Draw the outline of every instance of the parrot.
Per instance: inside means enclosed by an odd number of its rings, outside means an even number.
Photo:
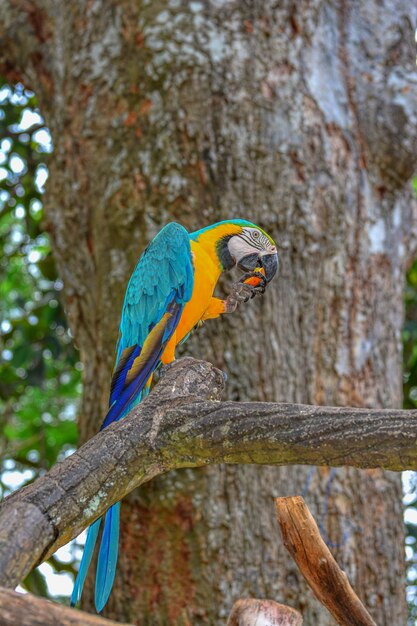
[[[110,386],[109,407],[100,430],[121,419],[148,394],[154,373],[160,365],[174,361],[176,346],[184,342],[193,330],[204,321],[234,312],[240,303],[263,292],[278,270],[279,263],[276,244],[266,232],[251,222],[239,218],[216,223],[191,233],[178,223],[172,222],[165,225],[144,250],[132,274],[126,290],[122,311],[113,373]],[[120,501],[108,508],[104,516],[89,526],[83,554],[71,597],[71,607],[79,602],[103,517],[104,522],[98,554],[95,591],[95,604],[98,614],[102,611],[108,600],[114,581],[118,554]],[[212,296],[221,273],[236,267],[245,273],[225,300]]]

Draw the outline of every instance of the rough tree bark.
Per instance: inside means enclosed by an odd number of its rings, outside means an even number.
[[[349,466],[363,468],[382,468],[396,471],[417,469],[417,411],[311,406],[299,404],[219,401],[224,385],[223,373],[209,363],[188,357],[178,360],[168,370],[161,384],[123,419],[96,434],[75,452],[33,483],[13,493],[0,504],[0,585],[13,588],[27,576],[31,570],[79,534],[114,504],[145,483],[174,469],[203,467],[221,463],[232,464]],[[351,619],[355,622],[355,612],[349,605],[349,592],[341,587],[339,566],[326,567],[332,558],[302,497],[295,496],[288,498],[277,498],[275,502],[284,542],[311,588],[318,591],[318,578],[334,601],[342,599]],[[289,536],[300,536],[295,554]],[[327,596],[318,597],[326,605]]]
[[[2,626],[119,626],[132,626],[130,625],[112,621],[93,615],[83,612],[73,610],[37,597],[31,594],[23,594],[0,588],[0,606],[1,622]]]
[[[245,599],[243,600],[238,600],[233,607],[226,626],[255,626],[258,624],[265,626],[301,626],[303,621],[301,615],[293,609],[270,600]]]
[[[221,218],[242,216],[264,225],[283,246],[281,275],[264,298],[229,319],[211,322],[186,348],[228,371],[230,399],[253,399],[378,407],[400,406],[403,272],[414,249],[416,207],[409,180],[416,167],[416,82],[414,40],[415,8],[408,0],[317,0],[295,3],[291,0],[193,0],[74,0],[65,4],[46,0],[2,0],[0,22],[2,69],[12,79],[20,78],[35,90],[55,142],[46,199],[49,229],[62,278],[70,321],[83,360],[85,391],[79,420],[83,440],[95,432],[106,406],[111,363],[123,291],[135,261],[149,238],[170,218],[194,229]],[[181,472],[153,482],[124,503],[120,566],[107,615],[122,620],[156,624],[216,624],[225,620],[233,601],[243,595],[267,596],[300,608],[306,623],[327,626],[332,622],[311,595],[282,548],[272,546],[273,497],[302,493],[335,549],[336,557],[379,625],[405,624],[402,518],[400,477],[379,471],[286,469],[227,467]]]

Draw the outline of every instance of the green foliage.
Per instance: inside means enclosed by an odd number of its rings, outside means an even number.
[[[2,463],[0,478],[0,495],[5,495],[17,487],[33,480],[77,446],[76,407],[81,390],[81,366],[68,329],[60,296],[62,284],[57,275],[48,235],[45,231],[42,201],[43,184],[47,177],[46,161],[52,148],[49,134],[38,111],[35,96],[21,86],[11,87],[0,81],[0,351],[0,456]],[[26,587],[43,595],[47,595],[47,585],[39,568],[26,580]],[[49,562],[55,570],[72,570],[72,565],[54,558]]]
[[[404,395],[404,408],[417,409],[417,258],[407,273],[405,297],[405,323],[403,333],[404,359],[403,381]],[[406,472],[407,493],[405,497],[406,509],[405,517],[406,523],[406,535],[407,578],[408,582],[407,593],[409,603],[410,615],[409,622],[410,626],[417,624],[417,473]],[[417,195],[417,177],[412,181]]]
[[[406,317],[403,334],[404,348],[404,404],[405,408],[417,409],[417,258],[408,272],[405,296]]]

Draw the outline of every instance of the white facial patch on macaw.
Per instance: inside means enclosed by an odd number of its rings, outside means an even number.
[[[228,245],[229,252],[236,262],[248,255],[256,253],[260,256],[264,254],[269,254],[276,252],[276,248],[266,236],[262,232],[255,228],[249,227],[245,227],[240,234],[234,236],[229,240]]]

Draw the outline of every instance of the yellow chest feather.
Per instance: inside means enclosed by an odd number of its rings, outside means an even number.
[[[208,306],[219,277],[221,270],[216,260],[212,259],[205,249],[197,242],[191,241],[191,249],[193,257],[194,271],[194,286],[191,299],[185,306],[178,325],[176,333],[176,343],[178,344],[194,327],[199,322]]]

